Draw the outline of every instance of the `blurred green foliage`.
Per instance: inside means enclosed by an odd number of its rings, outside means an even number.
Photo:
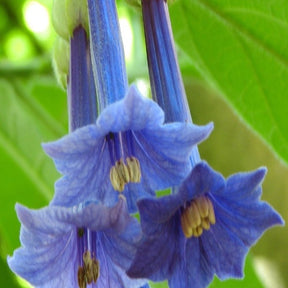
[[[276,0],[269,11],[258,1],[234,1],[234,8],[231,1],[214,1],[179,0],[171,6],[171,17],[179,54],[179,58],[194,122],[201,125],[214,120],[215,128],[210,138],[200,146],[201,155],[217,170],[227,176],[238,171],[254,169],[262,165],[267,166],[269,171],[264,187],[263,198],[268,201],[287,219],[288,188],[287,169],[275,155],[255,134],[250,128],[256,129],[286,161],[287,117],[285,113],[287,97],[285,88],[288,82],[282,83],[288,70],[286,61],[288,26],[286,18],[288,14],[272,8],[281,4],[286,12],[288,5],[281,0]],[[24,8],[32,1],[14,0],[1,0],[0,7],[0,169],[0,273],[6,277],[0,277],[0,287],[22,287],[9,270],[6,264],[6,259],[19,245],[19,231],[20,227],[14,208],[15,203],[19,202],[32,208],[38,208],[46,205],[53,195],[53,183],[59,176],[52,162],[41,149],[41,143],[58,138],[67,133],[67,118],[66,95],[59,87],[54,78],[50,56],[55,35],[50,24],[44,33],[34,32],[26,26]],[[129,20],[132,28],[133,46],[127,62],[128,74],[131,81],[148,78],[146,59],[140,12],[135,8],[131,8],[122,0],[118,0],[119,15]],[[280,277],[287,277],[288,254],[286,246],[287,230],[282,228],[275,228],[264,235],[253,251],[253,256],[264,256],[275,264]],[[254,271],[254,261],[249,258],[245,270],[246,276],[244,282],[234,280],[223,283],[216,279],[210,287],[238,287],[259,288],[263,287]],[[236,108],[239,115],[249,123],[250,129],[245,125],[221,97],[224,95]],[[53,0],[37,1],[50,11]],[[260,40],[269,48],[269,52],[254,46]],[[239,26],[249,33],[242,40],[243,34],[234,31]],[[234,46],[238,47],[244,54],[237,57]],[[282,66],[280,78],[273,71]],[[151,285],[151,287],[167,287],[167,283]],[[278,61],[273,64],[273,57],[284,61],[281,66]],[[280,279],[277,287],[270,283],[271,288],[281,288]],[[253,85],[244,84],[254,77]],[[255,83],[257,90],[249,90]],[[270,36],[262,37],[268,30]],[[277,15],[282,18],[275,21]],[[254,93],[260,97],[253,98]],[[260,54],[263,64],[258,58]],[[253,60],[258,62],[253,66]],[[238,65],[245,65],[240,69]]]

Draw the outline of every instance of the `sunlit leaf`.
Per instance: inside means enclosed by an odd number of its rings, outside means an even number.
[[[12,80],[7,81],[2,79],[0,82],[0,101],[1,105],[0,122],[0,171],[1,169],[0,217],[1,253],[4,257],[19,245],[18,237],[14,236],[19,234],[19,225],[14,208],[15,202],[20,202],[30,207],[38,208],[48,203],[53,194],[53,190],[54,182],[59,176],[52,161],[43,151],[41,145],[42,142],[55,139],[61,136],[65,133],[65,129],[57,122],[55,118],[59,117],[59,109],[63,109],[63,105],[59,105],[53,106],[53,101],[59,104],[59,100],[54,97],[63,97],[63,93],[54,93],[60,90],[54,86],[42,85],[36,81]],[[42,95],[42,99],[45,99],[47,91],[50,91],[50,101],[46,98],[46,105],[42,106],[37,100],[37,96]],[[55,109],[50,114],[46,108]]]
[[[193,64],[207,82],[223,94],[253,129],[257,131],[276,152],[283,159],[288,163],[288,126],[287,115],[288,99],[287,95],[288,87],[288,6],[286,1],[280,0],[276,1],[224,0],[180,0],[171,5],[171,14],[173,30],[177,43],[190,57]]]

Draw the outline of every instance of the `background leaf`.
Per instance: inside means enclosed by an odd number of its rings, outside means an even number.
[[[181,70],[185,78],[185,85],[193,118],[196,124],[205,124],[210,121],[214,121],[215,129],[207,141],[200,145],[201,156],[209,162],[213,168],[227,176],[232,173],[254,169],[265,164],[269,171],[263,186],[263,198],[280,211],[287,221],[288,185],[287,175],[288,168],[282,165],[253,133],[254,125],[258,129],[258,133],[267,132],[266,139],[275,140],[275,147],[281,145],[281,134],[285,133],[285,106],[287,102],[286,88],[287,60],[287,2],[283,0],[264,1],[260,0],[205,0],[178,0],[171,6],[171,15]],[[19,231],[20,227],[14,208],[15,203],[19,202],[33,208],[40,208],[47,204],[53,193],[54,180],[59,177],[52,162],[43,152],[41,146],[42,142],[53,140],[65,134],[67,130],[66,94],[55,83],[51,63],[51,50],[53,39],[51,24],[46,32],[37,33],[25,24],[26,16],[24,6],[32,0],[2,0],[0,8],[0,86],[0,252],[2,259],[0,266],[1,276],[0,287],[20,287],[5,264],[7,255],[19,246]],[[123,0],[117,0],[120,16],[130,21],[133,37],[132,55],[127,61],[128,75],[131,82],[141,78],[147,81],[148,77],[142,25],[141,13],[135,9],[131,9]],[[267,232],[252,250],[253,255],[264,257],[281,269],[282,276],[287,278],[288,252],[286,247],[287,229],[275,228]],[[256,273],[250,271],[254,262],[249,263],[244,281],[213,282],[211,287],[245,287],[262,288],[262,284],[258,283],[250,277]],[[236,117],[231,107],[237,107],[238,114],[243,114],[242,118],[250,122],[251,131]],[[213,91],[207,85],[214,87],[229,100],[230,107]],[[37,0],[41,3],[51,11],[52,0]],[[21,45],[13,45],[12,54],[7,44],[12,40],[20,41]],[[167,287],[167,282],[155,284],[151,287]],[[266,94],[271,96],[263,105]],[[272,283],[271,288],[279,288]],[[283,135],[282,143],[286,143]]]
[[[170,6],[173,30],[177,44],[190,56],[192,63],[206,81],[221,93],[254,130],[258,132],[273,149],[288,163],[288,123],[287,119],[288,101],[287,93],[288,89],[288,2],[280,0],[276,1],[226,0],[181,0]]]
[[[21,287],[16,280],[13,274],[9,269],[6,264],[6,260],[3,260],[0,256],[0,269],[2,277],[0,277],[0,287],[18,288]],[[5,278],[4,276],[5,274]]]
[[[59,117],[56,111],[66,114],[63,105],[59,105],[62,95],[62,103],[65,98],[64,94],[57,86],[55,94],[55,82],[50,81],[50,85],[41,86],[41,80],[38,76],[38,82],[33,79],[28,81],[23,79],[14,79],[10,78],[9,80],[0,79],[0,101],[1,105],[0,122],[0,155],[1,183],[0,204],[1,215],[5,215],[5,217],[0,217],[0,224],[2,232],[2,241],[7,244],[2,246],[2,252],[11,252],[13,248],[18,241],[15,237],[19,232],[19,227],[17,218],[14,209],[15,202],[20,202],[31,207],[39,207],[48,203],[53,194],[53,183],[59,176],[55,169],[52,160],[47,157],[40,146],[42,142],[58,138],[64,134],[66,130],[52,117]],[[53,108],[50,115],[37,101],[37,97],[41,96],[42,103],[44,103],[48,93],[49,94],[50,108],[53,102]],[[47,102],[45,108],[49,107]],[[9,220],[6,218],[9,214]]]

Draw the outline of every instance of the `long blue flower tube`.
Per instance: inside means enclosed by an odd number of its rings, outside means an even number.
[[[261,185],[267,170],[263,168],[247,173],[238,173],[226,179],[220,174],[212,169],[206,162],[201,161],[197,148],[195,147],[190,157],[192,166],[192,170],[186,179],[178,186],[173,188],[173,194],[156,199],[151,198],[143,199],[137,202],[141,219],[141,224],[144,236],[131,266],[128,270],[128,275],[132,277],[145,277],[155,281],[160,281],[168,279],[169,287],[174,288],[200,288],[207,287],[215,275],[222,279],[243,277],[244,260],[249,250],[267,229],[275,225],[283,225],[283,219],[270,205],[260,200],[262,189]],[[175,51],[167,4],[165,0],[142,0],[142,9],[151,86],[153,99],[161,106],[165,113],[165,118],[167,122],[179,121],[192,122]]]
[[[114,205],[118,198],[119,193],[123,193],[127,200],[129,212],[137,212],[136,201],[141,198],[156,194],[154,191],[180,184],[187,175],[190,169],[190,165],[188,157],[195,145],[207,138],[212,129],[212,124],[203,127],[199,127],[191,123],[185,123],[181,122],[164,124],[164,114],[161,108],[153,101],[142,96],[133,85],[128,88],[123,51],[116,8],[114,0],[94,1],[88,0],[91,59],[98,102],[99,115],[96,122],[78,129],[57,141],[43,145],[45,151],[54,161],[58,170],[64,176],[55,184],[55,195],[52,201],[53,205],[71,206],[87,200],[98,200],[109,205]]]

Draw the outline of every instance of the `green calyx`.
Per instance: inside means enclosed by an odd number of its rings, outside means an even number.
[[[52,13],[52,22],[55,30],[58,35],[64,39],[68,41],[72,36],[74,29],[79,26],[83,26],[88,33],[89,29],[88,18],[88,13],[87,0],[54,0],[53,4]]]

